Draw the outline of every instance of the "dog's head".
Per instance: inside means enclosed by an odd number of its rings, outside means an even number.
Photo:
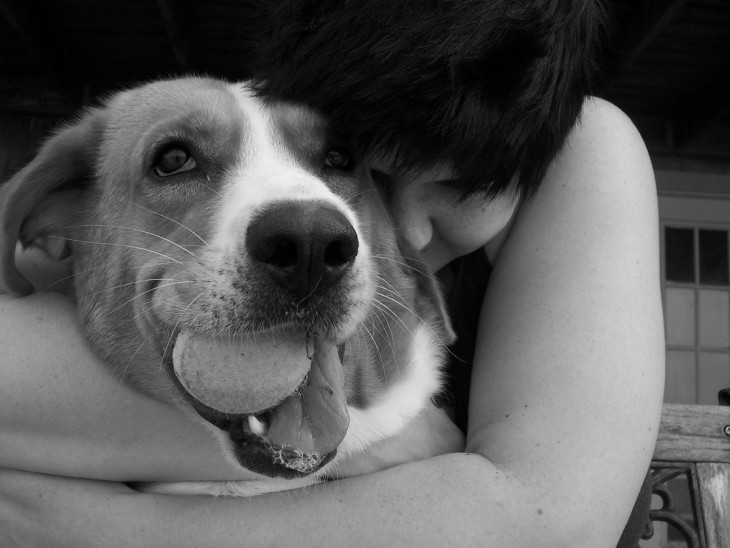
[[[104,106],[93,109],[48,140],[34,160],[0,189],[1,252],[5,285],[20,295],[33,290],[14,263],[15,244],[35,245],[58,257],[69,256],[73,263],[77,304],[83,330],[104,360],[142,390],[207,419],[242,466],[269,476],[295,477],[319,471],[339,449],[354,451],[403,427],[439,386],[438,364],[442,346],[452,338],[436,286],[412,250],[399,241],[380,191],[356,151],[340,136],[331,134],[325,121],[312,111],[288,103],[268,103],[256,98],[248,85],[194,78],[158,82],[114,95]]]

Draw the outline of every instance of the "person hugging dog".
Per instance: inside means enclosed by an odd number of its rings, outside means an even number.
[[[41,314],[45,320],[34,335],[62,342],[52,347],[29,347],[3,327],[2,344],[10,361],[0,373],[0,539],[26,545],[286,545],[594,547],[635,546],[642,528],[647,492],[643,485],[657,435],[663,392],[663,330],[659,278],[656,192],[650,160],[637,130],[617,108],[595,97],[608,23],[601,1],[535,0],[288,0],[261,4],[263,19],[252,37],[258,50],[255,71],[259,96],[305,104],[324,114],[333,132],[347,137],[367,158],[399,232],[439,277],[459,337],[447,373],[447,389],[406,434],[386,441],[342,476],[365,470],[372,472],[303,490],[246,499],[167,496],[138,493],[119,481],[235,479],[234,471],[200,446],[201,433],[150,400],[126,393],[81,346],[70,322],[74,311],[62,297],[39,294],[20,300],[1,295],[2,326],[27,322]],[[111,424],[88,415],[83,399],[115,403]],[[80,383],[49,381],[60,361],[71,363]],[[444,448],[437,443],[461,428],[466,446]],[[64,411],[48,419],[37,408],[62,403]],[[57,455],[73,454],[77,466],[59,467]],[[173,461],[157,458],[175,448]]]

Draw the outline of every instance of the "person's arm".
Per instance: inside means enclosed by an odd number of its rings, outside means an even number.
[[[0,337],[3,354],[0,372],[0,467],[70,476],[111,480],[147,480],[160,481],[235,478],[235,468],[222,457],[210,433],[202,426],[193,422],[172,407],[144,395],[125,384],[108,368],[103,365],[87,345],[78,328],[72,303],[66,297],[51,293],[39,293],[20,299],[0,293]]]
[[[490,462],[510,473],[549,504],[547,508],[536,502],[532,511],[564,522],[564,532],[578,546],[615,546],[650,463],[659,426],[664,380],[664,336],[660,286],[657,200],[652,168],[639,134],[622,112],[601,100],[592,100],[583,108],[582,121],[548,174],[544,188],[523,207],[496,264],[484,308],[484,336],[475,350],[482,367],[475,370],[470,408],[471,425],[466,449],[484,455]]]
[[[95,356],[78,330],[73,304],[63,295],[42,292],[20,299],[0,293],[0,345],[4,350],[3,366],[0,370],[0,467],[73,477],[123,481],[178,481],[243,479],[242,470],[222,455],[218,442],[200,420],[195,422],[175,408],[145,395],[127,385]],[[358,475],[412,460],[463,449],[463,435],[441,410],[428,405],[396,444],[385,442],[377,444],[366,454],[350,458],[338,465],[334,473],[340,476]]]
[[[63,483],[70,480],[7,472],[0,483],[0,495],[10,502],[10,515],[20,507],[38,525],[86,514],[89,526],[69,532],[69,545],[91,544],[100,528],[107,545],[217,546],[310,544],[327,545],[387,545],[572,546],[615,547],[651,458],[660,412],[663,381],[663,333],[659,284],[656,199],[651,167],[639,136],[624,116],[610,106],[598,101],[587,104],[582,121],[534,199],[524,204],[497,261],[484,306],[473,378],[467,452],[444,455],[303,491],[245,499],[177,497],[138,494],[97,483]]]

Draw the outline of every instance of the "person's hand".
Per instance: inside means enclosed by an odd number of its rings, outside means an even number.
[[[406,463],[425,459],[439,455],[464,451],[465,438],[462,432],[451,420],[445,411],[429,403],[420,414],[397,435],[369,446],[365,452],[337,459],[328,472],[329,477],[333,479],[356,476],[375,472]]]

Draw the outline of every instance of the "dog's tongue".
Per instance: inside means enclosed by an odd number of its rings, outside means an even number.
[[[311,369],[305,381],[297,391],[269,413],[269,430],[267,436],[273,443],[286,449],[292,449],[305,454],[323,457],[338,447],[347,432],[349,420],[345,396],[344,375],[336,346],[328,342],[320,341],[315,344]]]

